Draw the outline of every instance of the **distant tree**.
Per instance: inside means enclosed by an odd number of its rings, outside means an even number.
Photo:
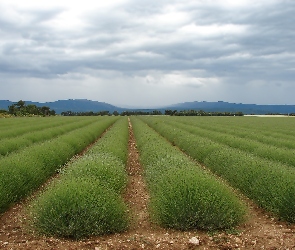
[[[176,111],[176,110],[171,112],[166,110],[165,113],[165,114],[169,114],[175,116],[241,116],[245,115],[241,112],[237,112],[233,113],[229,112],[206,112],[202,110],[197,111],[195,110],[186,110]]]
[[[118,116],[119,114],[119,112],[118,111],[114,111],[113,114],[114,116]]]
[[[50,116],[55,116],[56,115],[56,111],[54,110],[50,110],[49,114],[50,112]]]
[[[9,112],[6,110],[0,109],[0,114],[7,114]]]
[[[201,110],[197,113],[201,116],[206,116],[207,114],[205,111]]]
[[[165,113],[163,114],[168,115],[172,115],[173,113],[173,111],[171,110],[165,110]]]
[[[25,109],[26,113],[35,115],[39,115],[39,110],[37,106],[32,104],[28,105],[27,105]]]
[[[26,105],[24,101],[21,100],[16,103],[11,105],[12,106],[8,106],[8,113],[17,116],[36,115],[41,115],[45,116],[50,115],[55,115],[55,110],[51,111],[49,107],[45,106],[41,107],[37,107],[36,105],[32,104]]]
[[[8,110],[9,114],[16,115],[17,109],[15,104],[14,104],[10,106],[8,106]]]
[[[20,109],[21,109],[25,107],[25,101],[19,100],[21,101],[18,101],[15,105]]]
[[[103,116],[106,115],[111,115],[109,111],[101,111],[100,110],[99,115]]]
[[[40,109],[42,115],[45,116],[49,115],[50,108],[46,106],[42,106]]]
[[[64,116],[74,116],[74,113],[71,111],[64,111],[66,112],[61,112],[61,115]]]
[[[242,116],[245,115],[241,112],[237,112],[233,115],[238,116]]]
[[[158,110],[154,110],[154,112],[153,110],[151,114],[154,115],[162,115],[162,112]]]

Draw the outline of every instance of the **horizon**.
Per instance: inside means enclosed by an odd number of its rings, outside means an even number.
[[[54,103],[60,101],[76,100],[95,102],[108,104],[118,108],[137,109],[158,109],[176,106],[177,105],[188,103],[188,104],[197,102],[200,103],[224,103],[240,105],[247,105],[266,106],[295,106],[295,104],[265,104],[247,103],[243,103],[239,102],[239,103],[223,101],[222,100],[214,101],[203,101],[205,100],[199,101],[183,102],[177,103],[173,103],[161,106],[135,106],[129,105],[121,106],[110,103],[99,101],[82,98],[78,98],[74,99],[72,98],[68,98],[70,99],[61,99],[53,101],[47,102],[41,102],[29,100],[22,100],[22,101],[26,102],[41,103],[39,104]],[[1,101],[8,101],[14,103],[16,103],[21,100],[15,101],[7,100],[0,100]]]

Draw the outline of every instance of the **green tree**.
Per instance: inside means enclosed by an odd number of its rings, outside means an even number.
[[[42,115],[45,116],[49,115],[50,108],[46,106],[42,106],[40,109]]]
[[[8,113],[7,110],[0,109],[0,114],[7,114]]]
[[[21,101],[19,101],[15,104],[20,110],[24,108],[25,106],[25,101],[19,100]]]
[[[56,111],[54,110],[50,110],[50,114],[51,116],[55,116],[56,115]]]
[[[114,111],[113,114],[114,116],[118,116],[119,114],[119,112],[118,111]]]
[[[17,109],[15,105],[16,104],[12,104],[14,105],[8,106],[8,110],[9,114],[16,115]]]
[[[28,114],[38,115],[39,113],[38,107],[36,105],[30,104],[28,105],[27,105],[25,109]]]

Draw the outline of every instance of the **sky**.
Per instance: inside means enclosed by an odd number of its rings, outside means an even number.
[[[295,0],[128,0],[83,1],[53,0],[48,1],[32,0],[0,0],[0,100],[18,101],[23,100],[43,102],[71,99],[86,99],[108,103],[122,107],[157,107],[184,102],[199,101],[222,101],[238,103],[267,104],[295,104]]]

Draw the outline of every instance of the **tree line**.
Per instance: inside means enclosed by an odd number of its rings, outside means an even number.
[[[95,112],[91,111],[85,112],[79,112],[67,111],[61,112],[62,117],[63,116],[120,116],[149,115],[159,115],[180,116],[241,116],[245,115],[241,112],[206,112],[202,110],[180,110],[182,111],[174,110],[166,110],[163,112],[160,110],[145,111],[139,110],[127,110],[120,113],[117,111],[109,112],[111,111],[101,111]],[[25,101],[20,100],[8,107],[8,111],[4,110],[0,110],[0,113],[5,113],[10,115],[19,116],[29,116],[33,115],[42,116],[52,116],[57,115],[55,111],[50,109],[50,107],[46,106],[38,107],[33,104],[26,105]]]
[[[198,110],[184,110],[180,111],[174,110],[165,110],[164,113],[162,111],[158,110],[154,110],[152,111],[123,111],[120,113],[117,111],[112,112],[106,111],[92,112],[94,111],[86,112],[74,112],[70,111],[62,112],[61,115],[64,116],[105,116],[103,115],[112,116],[110,115],[119,116],[124,116],[145,115],[159,115],[180,116],[241,116],[245,115],[241,112],[206,112],[202,110],[196,111]]]
[[[8,114],[16,116],[28,116],[32,115],[41,116],[55,116],[56,114],[56,112],[55,111],[50,109],[50,107],[46,106],[39,107],[33,104],[30,104],[26,105],[25,101],[20,100],[20,101],[17,102],[9,106],[8,107],[8,111],[6,111]]]
[[[117,111],[112,112],[112,114],[110,111],[106,111],[92,112],[94,111],[86,112],[78,112],[66,111],[61,113],[62,116],[113,116],[124,116],[143,115],[162,115],[162,112],[157,110],[155,110],[150,112],[142,111],[124,111],[120,113]]]
[[[165,115],[176,116],[241,116],[245,115],[241,112],[206,112],[202,110],[184,110],[180,111],[174,110],[165,110]]]

